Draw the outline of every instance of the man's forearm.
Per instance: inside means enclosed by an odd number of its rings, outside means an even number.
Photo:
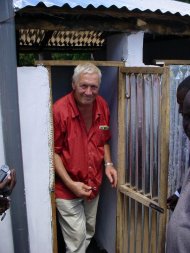
[[[55,170],[56,172],[62,180],[67,187],[70,188],[73,182],[73,181],[67,172],[64,166],[60,156],[58,154],[54,153],[54,160]]]
[[[58,154],[54,153],[54,158],[55,170],[56,172],[62,180],[67,187],[78,197],[89,197],[92,191],[92,187],[87,185],[82,182],[76,182],[72,180],[64,166],[60,156]]]
[[[104,162],[107,163],[112,163],[111,155],[110,148],[109,144],[106,143],[104,146]]]

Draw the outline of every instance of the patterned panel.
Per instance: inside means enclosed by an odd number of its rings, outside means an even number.
[[[104,46],[105,42],[105,38],[103,37],[102,32],[86,31],[54,31],[50,37],[47,41],[43,46],[50,47],[100,47]],[[39,46],[42,44],[44,39],[46,35],[46,31],[45,30],[33,29],[20,29],[19,32],[19,45],[22,46]]]

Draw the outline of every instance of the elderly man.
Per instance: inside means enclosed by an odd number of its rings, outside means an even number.
[[[56,204],[58,211],[58,216],[66,246],[66,253],[85,253],[87,247],[95,231],[95,227],[97,208],[99,196],[99,191],[102,181],[103,167],[105,167],[105,173],[111,183],[112,187],[116,187],[117,181],[117,173],[112,162],[109,145],[108,142],[110,138],[109,120],[110,116],[108,105],[102,97],[98,95],[101,79],[101,72],[96,66],[90,63],[85,63],[77,66],[74,71],[72,83],[73,91],[56,102],[53,107],[54,129],[55,157],[54,155],[56,176],[55,185]]]

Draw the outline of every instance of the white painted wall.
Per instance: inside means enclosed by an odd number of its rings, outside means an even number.
[[[128,33],[119,34],[111,36],[108,38],[107,55],[107,60],[109,60],[124,61],[126,66],[134,66],[132,67],[140,66],[144,66],[143,61],[143,45],[144,33],[145,32],[141,31],[140,32],[132,33],[128,34]]]
[[[135,66],[133,67],[140,66],[144,66],[143,61],[143,43],[144,33],[145,32],[141,31],[136,33],[131,33],[127,38],[128,43],[127,44],[127,53],[126,62],[126,66]]]
[[[48,140],[49,108],[49,100],[50,92],[48,76],[48,71],[43,67],[22,67],[18,69],[18,83],[19,103],[20,115],[21,133],[23,157],[24,179],[25,183],[26,201],[30,249],[30,253],[52,253],[52,240],[51,217],[51,206],[49,188],[49,156]]]
[[[49,101],[50,93],[48,75],[47,70],[43,67],[23,67],[18,69],[18,82],[19,104],[20,116],[21,134],[23,158],[23,163],[25,187],[26,201],[28,224],[29,235],[30,253],[52,253],[52,239],[51,216],[51,206],[49,190],[49,150],[48,146],[49,118]],[[5,219],[1,222],[0,220],[0,253],[14,253],[12,233],[12,228],[10,214],[10,210],[8,210]],[[0,165],[5,162],[3,143],[2,124],[2,118],[0,113]],[[17,175],[17,182],[19,179],[19,175]]]

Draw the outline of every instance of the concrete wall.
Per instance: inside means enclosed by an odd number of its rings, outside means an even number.
[[[21,136],[22,142],[23,162],[25,187],[26,201],[30,249],[30,253],[36,253],[41,252],[52,253],[52,247],[51,206],[49,188],[49,149],[48,145],[49,123],[49,101],[50,91],[49,86],[48,73],[46,69],[42,67],[23,67],[18,69],[18,82],[19,104],[20,114]],[[0,253],[14,253],[11,222],[10,215],[11,208],[2,222],[0,220]],[[4,163],[5,158],[4,157],[1,117],[0,118],[0,165]],[[17,181],[19,181],[19,176],[17,173]]]
[[[48,70],[42,67],[23,67],[18,69],[18,81],[19,103],[20,114],[21,136],[22,142],[23,162],[25,186],[28,223],[30,249],[30,253],[44,252],[48,253],[52,252],[52,241],[51,218],[51,205],[49,187],[49,170],[50,166],[48,140],[49,128],[49,102],[50,92],[48,76]]]

